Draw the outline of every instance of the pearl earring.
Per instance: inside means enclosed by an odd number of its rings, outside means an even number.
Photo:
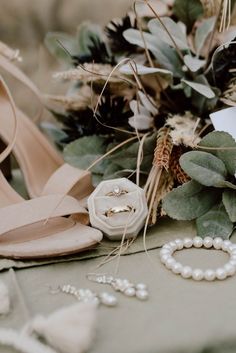
[[[107,276],[103,274],[102,274],[91,273],[87,275],[87,278],[91,281],[102,284],[109,284],[114,290],[119,291],[125,295],[131,297],[135,297],[141,300],[147,300],[149,295],[148,290],[146,284],[142,283],[134,284],[129,281],[129,280],[125,279],[115,278],[112,276]]]
[[[51,289],[50,293],[55,294],[62,292],[68,294],[73,295],[78,301],[86,303],[93,303],[97,305],[102,304],[107,306],[112,307],[116,306],[118,302],[116,297],[113,295],[107,292],[96,293],[89,289],[78,289],[72,285],[66,284],[62,286],[60,286],[56,289]]]

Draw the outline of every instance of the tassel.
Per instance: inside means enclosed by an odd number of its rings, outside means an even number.
[[[57,353],[56,351],[48,347],[35,339],[21,333],[17,331],[10,329],[0,329],[0,345],[11,347],[20,352],[25,353]]]
[[[33,321],[26,326],[25,332],[29,334],[35,334],[44,339],[49,345],[63,353],[80,353],[84,352],[90,348],[93,339],[96,317],[96,305],[89,303],[77,303],[74,305],[60,309],[49,316],[45,317],[40,315],[35,317]]]
[[[0,282],[0,315],[5,315],[9,313],[10,309],[10,301],[8,289],[6,285],[1,281]]]

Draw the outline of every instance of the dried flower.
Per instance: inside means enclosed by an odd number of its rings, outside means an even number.
[[[196,143],[200,142],[200,138],[199,138],[197,133],[198,129],[196,129],[197,118],[190,112],[186,111],[184,115],[180,115],[176,114],[171,116],[167,119],[166,124],[171,129],[170,134],[171,137],[174,145],[179,145],[183,144],[183,145],[192,147],[193,146],[193,142]]]
[[[183,184],[190,180],[190,178],[183,170],[180,165],[179,160],[181,156],[184,152],[183,153],[183,148],[180,146],[174,146],[172,152],[170,162],[170,169],[174,178],[175,179],[177,180],[179,184]]]
[[[172,139],[170,135],[170,129],[167,127],[163,127],[158,131],[156,148],[155,149],[154,153],[153,166],[155,166],[163,168],[167,170],[169,169],[169,165],[171,153],[173,145]]]

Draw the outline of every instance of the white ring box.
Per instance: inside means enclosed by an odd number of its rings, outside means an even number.
[[[125,239],[136,237],[144,225],[148,212],[147,203],[144,190],[126,178],[121,178],[119,179],[113,179],[104,181],[100,183],[88,199],[88,206],[91,225],[95,228],[99,229],[111,240],[121,240],[125,231]],[[109,216],[105,213],[114,207],[128,207],[132,208],[132,212],[122,212],[113,214]],[[127,192],[118,196],[114,195],[107,195],[112,192],[116,187]]]

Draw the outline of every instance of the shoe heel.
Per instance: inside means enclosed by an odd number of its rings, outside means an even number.
[[[12,177],[11,160],[10,156],[8,156],[0,165],[0,169],[7,180],[10,180]],[[0,153],[6,148],[6,144],[0,139]]]

